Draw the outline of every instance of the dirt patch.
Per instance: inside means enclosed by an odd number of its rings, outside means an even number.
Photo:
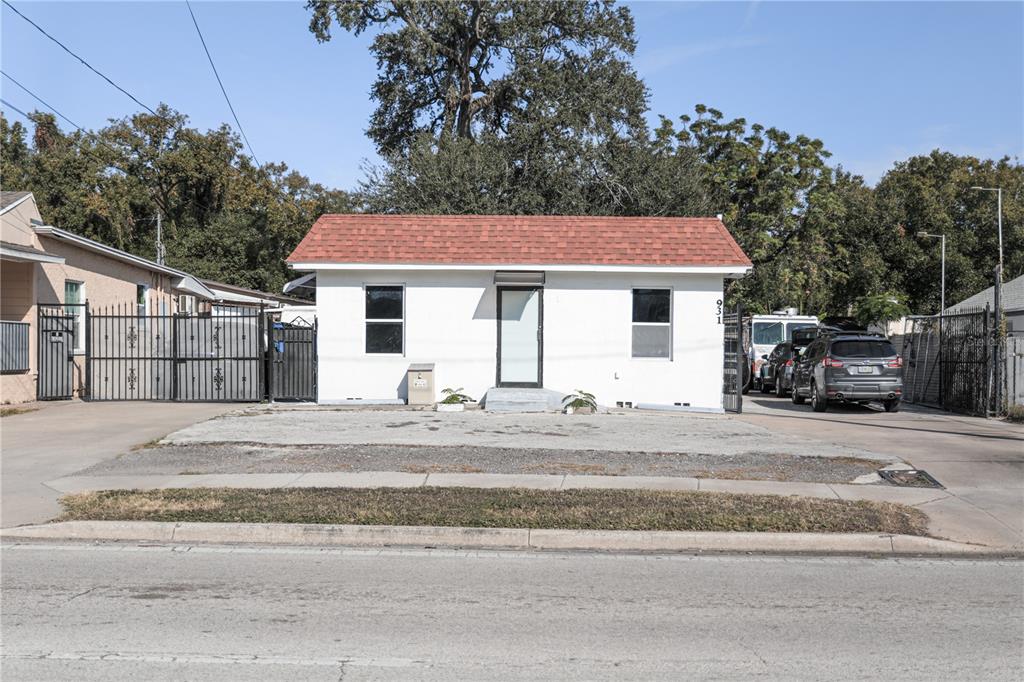
[[[38,411],[39,408],[6,407],[0,407],[0,418],[7,417]]]
[[[428,487],[409,489],[384,488],[374,489],[313,488],[309,489],[231,489],[219,488],[140,491],[105,491],[66,496],[61,501],[66,511],[59,520],[116,520],[281,523],[327,523],[334,524],[633,530],[883,533],[925,535],[928,516],[916,509],[896,504],[789,496],[626,490],[565,490],[489,489]]]
[[[382,445],[269,445],[254,443],[226,443],[175,445],[152,443],[139,450],[89,468],[79,473],[85,475],[130,474],[233,473],[301,473],[347,471],[402,471],[416,473],[438,472],[577,475],[672,476],[757,480],[843,483],[875,471],[879,465],[878,461],[851,457],[816,457],[766,453],[734,455],[691,453],[454,446]]]

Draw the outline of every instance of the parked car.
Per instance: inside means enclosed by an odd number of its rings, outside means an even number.
[[[815,338],[794,363],[791,396],[793,404],[802,404],[809,398],[814,411],[825,412],[829,402],[854,402],[865,404],[871,401],[881,401],[887,412],[897,412],[902,394],[902,359],[893,346],[884,336],[868,332],[826,331]]]
[[[807,347],[813,339],[805,337],[808,330],[800,330],[793,335],[793,341],[786,341],[777,345],[771,352],[763,357],[765,363],[761,367],[761,393],[768,393],[774,391],[779,398],[787,395],[793,387],[793,367],[800,351]]]
[[[816,327],[818,323],[817,316],[798,316],[796,307],[776,311],[771,314],[748,316],[744,321],[744,342],[751,370],[749,374],[745,374],[743,393],[747,393],[751,387],[760,387],[761,367],[764,361],[764,356],[768,354],[780,343],[792,340],[793,335],[797,330]]]

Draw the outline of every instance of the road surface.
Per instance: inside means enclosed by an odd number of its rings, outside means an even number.
[[[383,551],[57,544],[5,546],[2,551],[2,679],[149,680],[301,679],[305,680],[416,679],[684,679],[698,676],[722,679],[1020,679],[1024,672],[1024,562],[893,559],[494,553],[417,550]]]

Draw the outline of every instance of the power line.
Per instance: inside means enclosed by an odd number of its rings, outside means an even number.
[[[24,15],[7,0],[2,0],[3,4],[7,6],[19,16],[60,47],[69,54],[77,59],[85,66],[106,81],[115,88],[127,96],[140,106],[155,116],[162,118],[167,118],[155,111],[94,67],[81,57],[33,21]]]
[[[6,72],[0,69],[0,74],[7,78],[20,88],[45,107],[51,110],[58,116],[82,133],[83,129],[51,105],[42,99]]]
[[[0,97],[0,103],[18,113],[31,123],[32,121],[31,117],[26,113],[6,100]]]
[[[257,166],[261,165],[255,155],[226,91],[207,46],[189,1],[185,1],[205,52],[220,88],[234,119],[253,159],[256,161]],[[8,0],[2,0],[6,3]]]

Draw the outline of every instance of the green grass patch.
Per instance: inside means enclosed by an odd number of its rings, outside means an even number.
[[[58,520],[130,520],[153,521],[310,523],[334,524],[634,530],[809,532],[868,532],[925,535],[927,518],[920,510],[897,504],[767,495],[629,490],[572,490],[488,489],[424,487],[363,489],[333,488],[242,489],[218,488],[153,490],[149,491],[115,490],[68,495],[61,499],[65,512]]]

